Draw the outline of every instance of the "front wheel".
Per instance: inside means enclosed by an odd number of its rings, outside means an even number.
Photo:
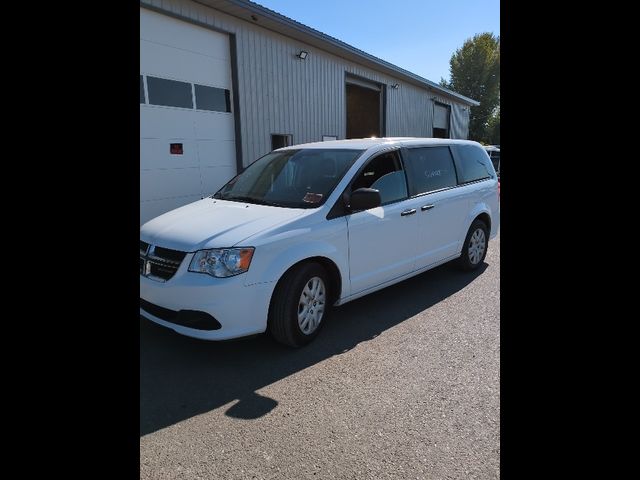
[[[275,290],[269,316],[269,326],[272,336],[279,342],[294,347],[300,347],[310,342],[317,336],[329,306],[329,286],[326,272],[323,267],[316,263],[306,263],[293,268],[282,277]]]
[[[487,226],[480,220],[475,220],[472,224],[468,232],[462,248],[462,253],[458,261],[459,267],[467,271],[475,270],[481,265],[485,258],[487,251],[489,234]]]

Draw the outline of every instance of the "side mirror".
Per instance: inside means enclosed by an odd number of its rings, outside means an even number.
[[[381,198],[378,190],[370,188],[360,188],[351,193],[349,201],[349,209],[352,211],[369,210],[367,209],[375,208],[381,205]]]

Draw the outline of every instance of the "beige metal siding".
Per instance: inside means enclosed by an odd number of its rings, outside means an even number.
[[[236,35],[238,62],[238,91],[232,93],[239,98],[243,164],[247,165],[271,149],[270,134],[292,134],[294,144],[321,140],[323,135],[335,135],[341,139],[345,137],[346,121],[345,74],[350,73],[387,86],[386,136],[413,136],[430,137],[432,132],[433,102],[434,92],[401,81],[393,77],[360,65],[251,23],[188,0],[143,0],[141,4],[166,11]],[[459,104],[450,98],[438,96],[439,101],[452,106],[452,138],[466,138],[468,115]],[[310,53],[304,62],[295,56],[301,49]],[[400,88],[394,89],[389,86],[397,83]]]
[[[451,119],[451,138],[458,139],[468,139],[469,114],[469,107],[455,103],[452,104]]]

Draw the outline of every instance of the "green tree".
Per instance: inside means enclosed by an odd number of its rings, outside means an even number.
[[[487,138],[486,143],[494,145],[500,145],[500,110],[498,106],[497,112],[490,117],[488,122],[487,129]]]
[[[450,82],[442,78],[439,85],[481,102],[479,106],[470,108],[469,139],[489,143],[496,133],[489,131],[498,128],[497,137],[499,140],[500,69],[500,37],[489,33],[480,33],[465,41],[462,47],[453,54],[450,60]]]

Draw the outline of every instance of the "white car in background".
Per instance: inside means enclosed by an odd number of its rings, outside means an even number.
[[[484,147],[489,155],[495,170],[498,176],[500,176],[500,149],[499,145],[490,145]]]
[[[303,346],[317,335],[330,308],[343,304],[455,259],[466,271],[478,268],[484,261],[490,239],[497,234],[500,220],[497,176],[489,157],[480,144],[471,141],[421,138],[383,138],[312,143],[277,149],[256,161],[213,195],[159,216],[143,225],[140,231],[140,315],[181,334],[206,340],[223,340],[270,331],[277,341],[292,346]]]

